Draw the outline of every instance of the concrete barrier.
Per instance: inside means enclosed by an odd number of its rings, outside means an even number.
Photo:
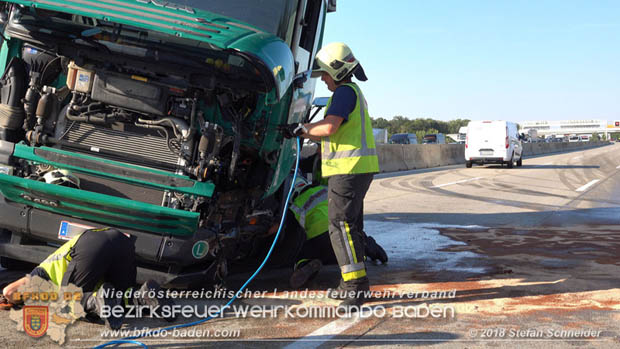
[[[462,144],[405,145],[396,144],[377,144],[380,169],[381,172],[393,172],[398,171],[451,165],[465,163],[464,154],[465,146]],[[599,142],[584,142],[540,143],[523,143],[523,154],[524,158],[538,155],[592,148],[610,144],[609,142],[597,141]]]
[[[378,155],[380,167],[381,172],[391,172],[404,170],[409,169],[405,163],[403,152],[403,147],[406,145],[392,144],[386,145],[378,144]]]

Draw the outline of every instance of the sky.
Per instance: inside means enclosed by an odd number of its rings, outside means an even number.
[[[620,120],[620,1],[574,0],[490,0],[486,1],[470,0],[338,0],[336,12],[327,15],[323,44],[338,41],[347,43],[364,68],[369,80],[360,84],[368,103],[371,116],[389,119],[398,115],[410,118],[431,118],[445,121],[459,118],[474,120],[497,119],[513,121],[595,119]],[[331,96],[324,83],[318,80],[315,96]]]

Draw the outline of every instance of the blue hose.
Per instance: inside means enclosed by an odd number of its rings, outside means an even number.
[[[134,340],[139,338],[158,334],[163,331],[168,331],[179,328],[191,327],[205,322],[217,316],[241,295],[243,291],[262,269],[268,260],[275,246],[283,227],[288,209],[288,207],[293,190],[298,171],[300,154],[300,140],[298,136],[296,139],[296,159],[294,175],[291,184],[286,200],[278,231],[277,232],[270,248],[265,258],[261,264],[257,269],[235,294],[233,298],[215,314],[204,319],[189,323],[172,326],[165,328],[154,330],[135,336],[123,338],[124,339],[110,341],[95,347],[95,349],[104,348],[111,345],[118,344],[135,344],[144,348],[148,348],[144,343]]]

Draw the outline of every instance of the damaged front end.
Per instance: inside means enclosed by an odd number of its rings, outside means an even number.
[[[279,136],[275,126],[304,117],[305,109],[292,112],[294,62],[290,47],[280,38],[233,19],[182,6],[164,6],[148,1],[8,1],[2,3],[3,46],[0,55],[1,86],[0,123],[0,227],[5,233],[0,248],[3,264],[15,260],[37,263],[64,240],[90,227],[113,226],[134,236],[141,276],[155,278],[170,287],[195,287],[223,279],[230,261],[249,260],[261,255],[271,227],[278,222],[282,207],[281,186],[294,161],[294,143]]]

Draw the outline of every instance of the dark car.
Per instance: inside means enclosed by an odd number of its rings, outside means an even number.
[[[418,144],[416,135],[412,133],[398,133],[400,134],[395,134],[390,137],[390,144]]]

